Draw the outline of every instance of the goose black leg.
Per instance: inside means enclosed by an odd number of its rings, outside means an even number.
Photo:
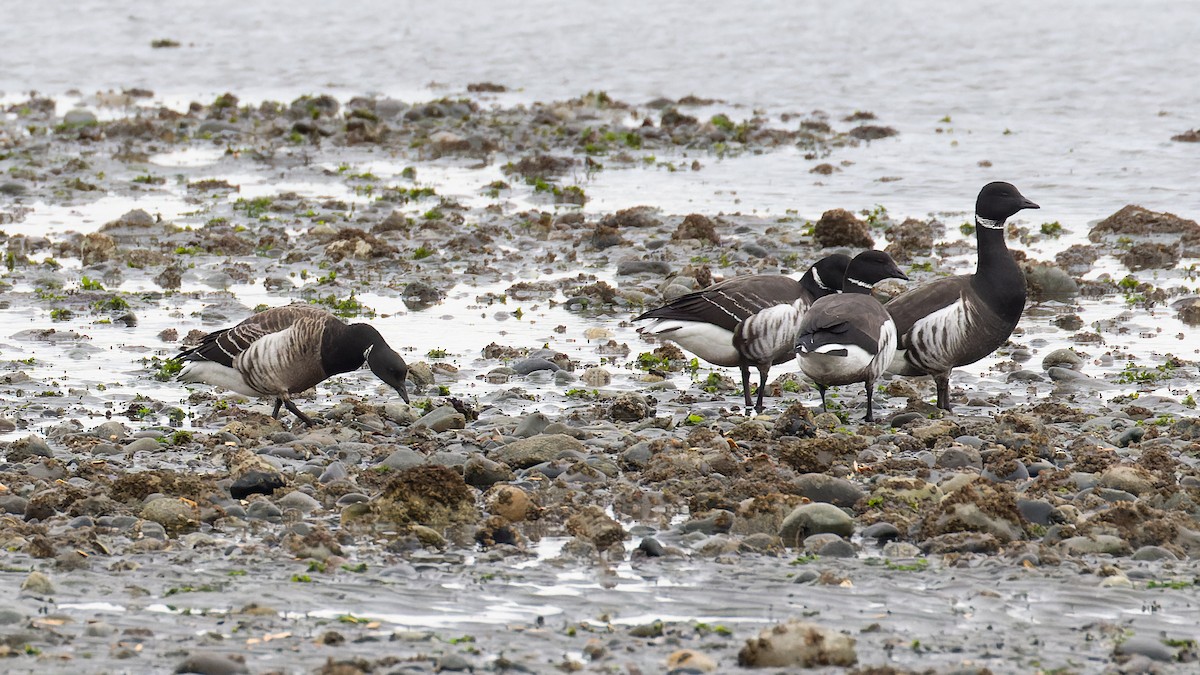
[[[749,365],[744,363],[739,365],[739,369],[741,374],[745,404],[746,409],[748,410],[753,406],[749,387],[750,380]]]
[[[817,387],[821,395],[822,411],[827,413],[826,394],[827,387],[823,385],[818,384]]]
[[[310,428],[315,426],[314,422],[306,415],[301,411],[298,408],[290,399],[280,399],[290,412],[291,412]]]
[[[874,422],[872,401],[873,393],[873,384],[870,380],[865,383],[866,392],[867,406],[864,421],[870,423]]]
[[[279,418],[280,410],[283,402],[281,398],[276,398],[275,401],[272,416],[275,420]]]
[[[760,374],[760,378],[757,396],[757,404],[755,408],[758,413],[761,413],[764,409],[763,401],[770,365],[762,366],[761,364],[758,368]]]
[[[950,372],[934,374],[937,394],[937,407],[947,411],[951,410],[949,399],[949,384]]]

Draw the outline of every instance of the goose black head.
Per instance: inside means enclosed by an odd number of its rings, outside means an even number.
[[[408,372],[408,366],[401,356],[387,345],[381,341],[371,347],[367,355],[367,364],[370,369],[380,380],[396,389],[405,403],[411,402],[406,388],[406,379]]]
[[[857,255],[850,263],[846,270],[844,288],[845,292],[868,292],[877,283],[888,278],[894,278],[908,280],[907,275],[899,269],[892,257],[885,252],[876,250],[868,250]]]
[[[976,218],[980,225],[994,229],[1001,229],[1005,220],[1023,209],[1039,209],[1039,205],[1027,199],[1011,184],[1004,182],[992,182],[983,187],[978,196],[976,206]]]
[[[843,288],[843,282],[847,268],[851,260],[848,255],[837,253],[825,257],[819,260],[811,266],[801,283],[807,286],[815,297],[840,292]]]

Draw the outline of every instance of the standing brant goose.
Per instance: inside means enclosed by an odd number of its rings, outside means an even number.
[[[174,358],[184,363],[177,379],[183,382],[217,385],[244,395],[276,398],[272,417],[277,418],[283,405],[309,427],[314,426],[312,420],[297,408],[289,395],[308,389],[334,375],[357,370],[365,363],[380,380],[395,388],[405,402],[410,402],[405,384],[408,368],[402,357],[393,350],[375,328],[364,323],[347,324],[326,310],[304,304],[295,304],[261,311],[232,327],[207,334],[197,347],[183,351]]]
[[[760,412],[764,409],[762,401],[770,365],[786,362],[795,355],[798,336],[809,315],[816,306],[848,296],[839,294],[831,294],[818,298],[802,308],[795,303],[770,307],[748,317],[737,326],[734,332],[733,344],[738,353],[747,407],[749,407],[749,365],[756,366],[760,375],[756,411]],[[869,293],[874,284],[888,278],[908,279],[886,252],[870,250],[858,254],[846,268],[842,286],[844,293]]]
[[[801,370],[815,382],[821,395],[822,409],[826,410],[826,391],[829,386],[865,382],[867,405],[865,422],[873,422],[872,396],[874,383],[887,368],[895,353],[897,337],[895,324],[883,305],[871,295],[871,287],[882,278],[877,270],[890,265],[893,271],[890,276],[907,279],[887,253],[869,250],[856,257],[847,270],[843,294],[821,297],[808,309],[799,325],[794,343]]]
[[[976,273],[939,279],[899,295],[885,305],[895,322],[899,338],[896,355],[888,369],[894,373],[907,376],[932,375],[936,384],[938,408],[949,410],[949,377],[953,368],[973,363],[990,354],[1009,338],[1021,317],[1026,299],[1026,280],[1005,244],[1005,220],[1021,210],[1040,208],[1007,182],[994,182],[983,187],[978,196],[975,211],[978,262]]]
[[[653,323],[638,330],[673,342],[713,365],[741,368],[746,407],[750,408],[749,367],[752,363],[758,364],[760,359],[748,360],[734,344],[735,331],[744,320],[767,309],[781,306],[802,313],[816,298],[839,292],[850,257],[843,254],[833,254],[814,263],[799,281],[783,275],[745,275],[731,278],[694,292],[683,295],[662,306],[637,316],[634,321],[654,319]],[[794,355],[789,346],[785,353],[777,354],[778,360],[771,360],[759,366],[764,384],[769,366],[790,360]],[[764,386],[760,386],[757,409],[761,411]]]

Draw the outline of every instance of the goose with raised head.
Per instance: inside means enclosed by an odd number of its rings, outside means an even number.
[[[843,293],[819,298],[805,313],[797,329],[794,344],[801,371],[815,382],[821,395],[822,409],[826,409],[826,391],[828,387],[863,382],[866,389],[866,422],[873,422],[873,386],[894,357],[897,337],[894,322],[882,304],[871,295],[871,289],[881,278],[879,270],[890,264],[894,271],[890,276],[907,279],[887,254],[879,251],[868,251],[856,257],[847,270]]]
[[[249,317],[237,325],[208,334],[198,346],[183,351],[174,358],[183,363],[178,378],[181,382],[213,384],[247,396],[275,397],[273,417],[278,417],[282,405],[308,426],[314,422],[296,406],[289,396],[310,388],[334,375],[358,369],[365,363],[378,378],[395,389],[407,404],[410,400],[405,386],[408,368],[403,358],[389,346],[377,329],[365,323],[347,324],[326,310],[308,305],[295,304],[267,310]]]
[[[936,383],[937,407],[950,411],[949,380],[952,369],[973,363],[989,355],[1008,340],[1019,321],[1026,302],[1026,284],[1022,272],[1005,244],[1005,221],[1023,209],[1039,209],[1038,205],[1026,198],[1011,183],[993,182],[983,187],[976,200],[975,225],[977,241],[977,268],[975,273],[944,278],[919,286],[896,297],[885,305],[895,322],[898,335],[897,352],[888,370],[899,375],[912,376],[931,375]]]

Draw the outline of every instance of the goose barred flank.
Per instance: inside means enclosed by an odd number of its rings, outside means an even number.
[[[840,291],[845,270],[850,261],[849,255],[834,254],[817,261],[798,281],[783,275],[746,275],[725,280],[701,290],[681,296],[662,306],[639,315],[634,321],[655,320],[638,331],[668,340],[713,365],[740,368],[746,407],[750,408],[749,367],[756,364],[761,370],[763,384],[770,366],[788,361],[794,356],[790,346],[771,355],[746,356],[734,344],[736,330],[743,321],[765,311],[773,313],[802,312],[817,298]],[[757,409],[761,411],[764,386],[760,385]]]
[[[896,354],[888,370],[899,375],[911,376],[932,375],[935,381],[938,407],[949,411],[949,378],[953,368],[973,363],[989,355],[1008,340],[1020,319],[1026,300],[1025,278],[1005,244],[1005,221],[1021,210],[1041,208],[1008,183],[994,182],[983,187],[977,198],[975,216],[977,243],[977,271],[973,274],[938,279],[901,294],[885,305],[896,324],[899,342]]]
[[[760,378],[756,410],[761,412],[763,408],[762,399],[771,365],[790,360],[796,353],[795,346],[803,323],[813,307],[844,295],[832,294],[818,298],[811,304],[801,308],[795,305],[781,305],[769,308],[747,318],[735,329],[734,345],[742,359],[742,378],[748,401],[749,364],[759,369]],[[908,279],[886,252],[870,250],[858,254],[847,267],[842,285],[844,293],[867,293],[874,284],[888,278]]]
[[[863,382],[866,388],[867,408],[864,421],[874,422],[872,402],[874,382],[883,374],[894,355],[897,339],[895,324],[885,308],[870,294],[873,284],[885,277],[878,270],[890,264],[893,277],[907,279],[885,252],[868,251],[855,258],[847,270],[843,294],[828,296],[817,300],[804,315],[796,331],[794,345],[802,372],[816,383],[822,399],[822,408],[826,409],[826,391],[828,387]]]
[[[404,361],[372,326],[363,323],[347,324],[326,310],[308,305],[294,304],[255,314],[235,326],[211,333],[203,338],[200,345],[180,352],[175,358],[183,363],[178,379],[182,382],[213,384],[244,395],[276,398],[273,414],[277,419],[282,405],[308,426],[313,426],[312,420],[297,408],[290,395],[310,388],[334,375],[359,369],[365,362],[378,378],[395,389],[406,403],[410,401],[405,385],[408,369]]]

